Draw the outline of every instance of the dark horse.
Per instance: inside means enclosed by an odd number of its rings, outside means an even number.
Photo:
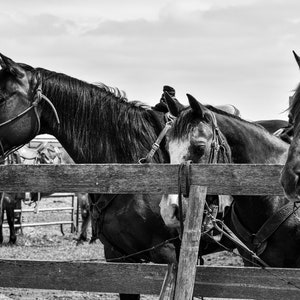
[[[25,197],[25,193],[11,193],[1,192],[0,195],[0,244],[4,243],[3,242],[3,229],[4,211],[6,211],[6,216],[9,227],[10,234],[9,239],[9,244],[16,244],[16,233],[15,224],[20,225],[21,221],[21,212],[15,212],[15,209],[21,209],[21,202]],[[18,152],[13,152],[15,153],[10,154],[8,158],[1,164],[16,164],[21,163],[21,159]]]
[[[210,159],[212,142],[217,143],[223,140],[224,144],[220,149],[225,150],[220,155],[220,163],[228,161],[239,164],[261,164],[283,163],[287,157],[288,144],[268,132],[262,127],[221,111],[211,106],[204,106],[190,95],[188,95],[190,106],[180,112],[173,106],[172,99],[167,97],[170,110],[173,115],[178,117],[167,135],[167,142],[171,163],[177,164],[190,160],[195,163],[209,163]],[[275,267],[300,267],[300,211],[294,211],[294,206],[285,197],[271,196],[233,196],[233,204],[230,217],[227,224],[235,234],[267,264]],[[162,197],[161,208],[162,216],[169,227],[178,228],[180,224],[178,217],[178,197],[170,195]],[[275,229],[265,227],[266,235],[257,234],[267,220],[276,223]],[[239,249],[247,266],[251,260],[251,256]],[[188,199],[185,199],[183,207],[186,207]],[[282,215],[283,219],[278,217]],[[267,238],[266,242],[262,241]]]
[[[17,63],[1,54],[0,63],[2,69],[0,73],[0,135],[1,149],[5,152],[29,141],[37,134],[47,133],[55,136],[76,163],[135,163],[147,155],[165,124],[164,114],[155,112],[146,105],[136,102],[130,102],[112,92],[104,86],[93,85],[65,75],[40,68],[34,68],[24,64]],[[94,233],[100,238],[104,245],[106,259],[114,259],[144,250],[151,249],[143,253],[122,261],[131,262],[150,261],[158,263],[171,263],[177,261],[174,244],[169,242],[162,243],[172,238],[176,241],[177,232],[166,227],[160,215],[159,206],[161,195],[110,195],[92,195],[91,206]],[[169,157],[162,141],[152,160],[157,163],[169,161]],[[122,299],[139,299],[139,295],[121,295]],[[56,112],[60,120],[60,126],[57,121]]]
[[[284,189],[286,195],[291,201],[298,202],[300,201],[300,184],[299,180],[300,170],[300,160],[299,156],[300,150],[300,83],[299,83],[292,98],[292,102],[290,106],[289,116],[292,122],[294,131],[293,135],[293,139],[290,146],[288,154],[287,160],[283,169],[281,177],[281,182]],[[300,57],[294,52],[293,52],[297,63],[300,69]]]

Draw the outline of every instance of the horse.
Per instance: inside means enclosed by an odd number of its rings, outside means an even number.
[[[281,183],[283,187],[285,194],[289,200],[295,202],[299,202],[300,198],[299,173],[300,159],[299,161],[300,138],[300,82],[291,98],[291,104],[289,108],[289,115],[293,128],[293,139],[290,146],[287,159],[281,174]],[[293,51],[294,56],[299,68],[300,68],[300,57]]]
[[[38,148],[39,160],[40,163],[51,164],[74,164],[74,162],[64,148],[59,148],[50,144],[46,143],[42,143]],[[90,198],[88,193],[79,192],[75,193],[80,208],[82,223],[79,237],[76,239],[78,245],[87,240],[87,231],[91,220],[90,209]],[[95,242],[97,238],[94,236],[92,236],[90,242],[91,243]],[[40,195],[45,197],[45,194]]]
[[[205,106],[200,103],[192,96],[188,95],[190,106],[180,111],[175,107],[171,97],[166,97],[171,114],[178,117],[166,136],[170,157],[171,164],[179,164],[189,161],[196,163],[216,163],[259,164],[282,163],[286,160],[289,144],[274,136],[261,126],[224,112],[211,106]],[[294,205],[284,197],[267,195],[263,196],[247,196],[233,195],[233,203],[230,210],[230,214],[225,219],[225,224],[253,251],[269,266],[278,267],[300,267],[300,212],[294,209]],[[180,225],[178,214],[178,195],[164,195],[160,203],[162,216],[167,226],[178,229]],[[244,265],[256,264],[251,255],[238,246],[238,250],[244,259]],[[182,198],[183,216],[185,216],[189,198]],[[220,149],[218,153],[213,152],[212,145]],[[265,222],[270,225],[275,222],[275,226],[265,227]]]
[[[164,113],[155,111],[145,104],[138,101],[131,101],[106,87],[88,83],[64,74],[15,62],[4,55],[0,54],[0,123],[0,148],[5,155],[17,147],[28,142],[38,134],[48,133],[56,137],[63,147],[76,163],[136,163],[147,156],[151,148],[166,124]],[[161,195],[135,194],[127,194],[123,195],[91,194],[92,229],[104,245],[105,259],[111,261],[136,262],[172,263],[177,262],[176,245],[179,241],[177,231],[169,228],[165,225],[160,215],[159,204]],[[150,161],[157,163],[170,162],[163,140]],[[139,295],[120,294],[120,299],[140,299]]]

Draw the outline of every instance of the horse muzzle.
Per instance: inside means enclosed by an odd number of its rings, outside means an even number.
[[[300,164],[299,167],[291,167],[288,163],[283,169],[281,175],[280,181],[282,186],[284,190],[285,195],[291,203],[292,202],[300,202],[300,184],[299,180],[300,170]]]
[[[161,201],[160,206],[160,212],[166,226],[172,228],[180,228],[180,215],[178,203],[178,195],[164,195]]]

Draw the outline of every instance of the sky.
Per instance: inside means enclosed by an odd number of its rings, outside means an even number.
[[[66,74],[88,82],[101,82],[125,91],[129,100],[139,100],[153,106],[158,102],[162,93],[163,85],[172,85],[176,90],[176,96],[183,104],[187,104],[186,92],[191,94],[204,104],[218,105],[229,104],[235,105],[241,112],[242,117],[248,120],[275,119],[287,119],[288,99],[300,81],[300,72],[292,53],[294,49],[300,56],[300,2],[295,0],[128,0],[84,0],[12,0],[8,1],[0,0],[0,52],[16,61]]]

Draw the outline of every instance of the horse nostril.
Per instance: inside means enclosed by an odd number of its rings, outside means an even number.
[[[179,221],[180,219],[179,206],[178,208],[177,204],[175,207],[174,205],[174,215]]]
[[[297,181],[298,181],[300,173],[300,169],[298,165],[297,167],[293,168],[293,172],[297,179]]]

